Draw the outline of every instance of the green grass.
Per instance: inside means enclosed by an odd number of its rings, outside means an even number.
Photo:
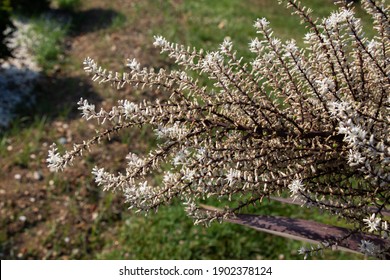
[[[125,26],[126,26],[127,19],[126,15],[120,13],[114,17],[111,23],[111,29],[116,30],[121,28]]]
[[[210,227],[194,226],[192,220],[185,215],[182,205],[176,202],[172,206],[161,208],[158,213],[151,214],[146,217],[139,215],[124,214],[123,222],[117,225],[112,241],[106,244],[97,257],[101,259],[277,259],[281,258],[292,259],[302,259],[302,256],[298,255],[297,250],[301,247],[302,243],[260,232],[237,225],[225,223],[213,223]],[[327,251],[323,257],[319,256],[312,258],[340,259],[362,258],[357,255]],[[278,213],[287,214],[294,209],[275,207],[273,211],[275,215],[275,209],[279,208]],[[270,207],[268,204],[262,207]],[[300,211],[298,206],[296,210]]]
[[[57,0],[53,1],[58,5],[59,8],[71,11],[73,11],[80,7],[82,1],[80,0]]]
[[[255,19],[265,17],[270,21],[270,25],[274,31],[274,36],[281,38],[283,40],[295,39],[298,43],[302,44],[304,35],[308,30],[305,25],[300,24],[300,18],[295,15],[291,15],[292,10],[285,7],[285,5],[278,5],[276,0],[264,0],[260,1],[250,0],[245,1],[235,0],[229,0],[209,1],[205,0],[193,1],[186,0],[180,5],[172,5],[170,1],[162,1],[161,5],[152,5],[150,1],[144,1],[141,8],[151,10],[154,14],[154,9],[158,8],[164,15],[164,23],[148,31],[152,35],[161,34],[171,41],[193,46],[207,50],[213,50],[221,43],[226,36],[231,37],[240,54],[246,56],[250,55],[248,48],[248,44],[252,38],[257,36],[256,31],[253,26]],[[305,0],[301,1],[304,5],[313,9],[313,17],[323,18],[330,15],[337,7],[327,0],[314,0],[312,1]],[[372,22],[359,5],[356,7],[357,15],[362,17],[364,25]],[[370,36],[374,32],[366,27],[366,31]]]
[[[31,20],[32,27],[28,32],[27,36],[31,39],[31,48],[36,58],[38,63],[42,68],[44,72],[48,72],[53,71],[53,67],[59,63],[60,55],[63,54],[63,45],[64,41],[69,29],[69,23],[59,22],[55,18],[45,17],[38,17]]]
[[[0,157],[6,157],[13,162],[12,163],[17,165],[23,168],[28,168],[31,161],[30,154],[36,154],[41,150],[40,142],[44,135],[44,128],[47,123],[46,117],[36,117],[32,119],[27,117],[14,121],[11,125],[10,129],[5,132],[0,134]],[[7,147],[11,145],[16,149],[16,147],[21,147],[17,150],[8,151]],[[13,139],[11,143],[9,139]]]

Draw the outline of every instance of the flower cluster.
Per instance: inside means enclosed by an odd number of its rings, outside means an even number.
[[[322,21],[313,19],[310,10],[303,7],[296,0],[286,0],[287,4],[310,29],[304,39],[305,47],[301,48],[294,40],[284,42],[275,36],[267,19],[257,19],[254,24],[259,36],[248,44],[255,57],[252,61],[238,57],[230,38],[226,38],[217,50],[208,52],[168,42],[165,38],[156,35],[154,44],[185,70],[144,69],[135,59],[128,61],[129,72],[121,74],[103,69],[90,58],[84,59],[85,71],[93,76],[93,80],[120,88],[128,84],[134,87],[158,89],[168,92],[171,97],[166,101],[146,101],[136,104],[123,99],[109,111],[96,111],[95,106],[82,99],[79,103],[83,118],[101,123],[108,122],[112,126],[60,156],[54,145],[48,157],[49,168],[62,170],[77,156],[104,137],[130,127],[151,125],[162,142],[156,149],[142,157],[130,153],[127,157],[128,163],[124,173],[112,174],[97,166],[93,170],[96,182],[104,188],[122,191],[131,208],[146,211],[154,210],[177,197],[185,203],[187,214],[199,222],[227,219],[250,204],[259,203],[265,198],[271,198],[287,195],[303,206],[315,207],[344,219],[354,229],[351,234],[327,241],[325,247],[336,246],[355,233],[371,234],[369,239],[361,240],[355,249],[376,256],[389,256],[388,232],[386,219],[390,198],[390,125],[390,66],[389,62],[390,42],[389,13],[383,2],[371,0],[362,1],[365,9],[373,18],[376,35],[371,41],[365,38],[361,23],[347,3]],[[209,196],[238,202],[238,206],[219,211],[204,210],[195,203]],[[159,173],[164,177],[161,185],[153,186],[147,181],[147,176]],[[214,83],[206,86],[185,69],[206,77]],[[307,255],[311,250],[302,248],[301,253]],[[377,234],[381,241],[375,244]]]

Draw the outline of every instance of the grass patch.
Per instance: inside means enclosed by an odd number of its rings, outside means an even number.
[[[126,25],[127,19],[126,15],[120,13],[114,17],[111,23],[111,25],[110,27],[114,30],[120,29]]]
[[[69,29],[70,24],[67,22],[62,22],[58,21],[51,17],[42,17],[35,18],[31,20],[31,27],[27,33],[27,35],[30,41],[30,45],[31,49],[35,56],[38,63],[42,68],[44,72],[48,72],[53,71],[54,66],[59,63],[60,56],[63,52],[63,45],[64,41]]]
[[[140,215],[124,214],[123,222],[118,224],[114,230],[112,238],[96,257],[100,259],[302,259],[302,256],[298,255],[297,250],[301,247],[302,243],[260,232],[237,225],[225,223],[213,223],[210,227],[194,226],[192,219],[188,218],[184,212],[182,205],[177,202],[169,207],[163,207],[156,213],[151,214],[146,217]],[[326,251],[324,256],[312,257],[316,259],[347,259],[362,258],[357,255]]]
[[[81,5],[81,0],[55,0],[55,2],[60,9],[68,10],[69,11],[73,11],[80,7]]]

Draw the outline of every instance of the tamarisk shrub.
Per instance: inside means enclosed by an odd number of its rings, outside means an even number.
[[[118,88],[126,86],[157,88],[171,93],[169,100],[144,101],[138,104],[121,99],[110,111],[98,110],[84,98],[78,103],[84,119],[101,124],[108,122],[109,126],[92,138],[74,146],[72,150],[60,154],[55,144],[51,146],[47,163],[52,170],[59,171],[71,164],[73,160],[102,139],[121,130],[137,126],[152,125],[162,144],[145,156],[128,153],[126,171],[114,175],[101,166],[92,169],[96,183],[105,190],[121,191],[131,208],[146,212],[167,204],[176,197],[183,201],[187,213],[198,223],[208,223],[215,220],[237,223],[275,234],[312,242],[318,244],[309,248],[303,247],[298,251],[306,256],[329,247],[358,252],[378,258],[389,258],[390,247],[388,222],[390,193],[389,188],[390,139],[389,134],[390,29],[388,8],[384,1],[362,0],[362,6],[372,16],[376,36],[372,40],[364,36],[360,19],[356,18],[352,6],[341,2],[337,11],[322,20],[313,18],[311,11],[294,0],[287,0],[287,4],[309,29],[304,38],[305,48],[300,48],[294,40],[283,42],[274,35],[266,18],[255,20],[254,27],[259,35],[248,44],[255,57],[250,63],[238,56],[230,39],[225,39],[216,51],[206,51],[171,43],[161,36],[155,36],[154,45],[176,62],[184,70],[144,69],[136,59],[128,60],[129,72],[121,74],[103,69],[90,58],[84,60],[85,71],[93,76],[92,80],[101,83],[110,83]],[[308,220],[240,214],[241,210],[249,205],[261,203],[265,198],[320,209],[344,220],[348,228],[324,225]],[[235,206],[217,209],[199,204],[200,200],[209,197],[226,198]],[[158,173],[163,175],[162,185],[151,186],[145,176]],[[200,83],[199,77],[206,78],[214,83],[208,87]]]

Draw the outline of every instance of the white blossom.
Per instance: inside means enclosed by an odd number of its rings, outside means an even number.
[[[138,188],[139,195],[140,194],[144,194],[148,191],[149,185],[148,187],[148,182],[146,181],[142,182],[140,182]]]
[[[287,42],[285,46],[285,48],[288,52],[293,53],[297,52],[298,50],[298,48],[295,41],[293,40],[291,40]]]
[[[262,45],[262,44],[257,37],[253,39],[252,39],[250,43],[249,42],[249,47],[250,51],[255,53],[257,52],[261,49]]]
[[[181,139],[187,135],[188,133],[188,129],[178,123],[176,123],[172,125],[162,126],[158,127],[155,131],[156,134],[158,138],[162,139],[166,138],[171,139]]]
[[[230,37],[225,37],[223,42],[220,46],[220,50],[222,54],[230,53],[232,49],[233,45],[233,44]]]
[[[194,179],[196,172],[195,170],[187,168],[186,167],[183,171],[183,175],[182,177],[183,179],[191,182]]]
[[[106,173],[103,167],[99,169],[99,168],[95,166],[92,171],[92,173],[95,177],[95,181],[98,186],[99,186],[105,183],[106,179]]]
[[[180,152],[176,153],[175,157],[173,159],[173,165],[176,166],[181,165],[185,165],[187,160],[187,157],[185,153],[183,152],[185,151],[178,151]]]
[[[135,113],[137,113],[139,108],[138,105],[133,102],[131,102],[127,100],[120,100],[119,103],[123,109],[124,113],[124,114],[126,117],[127,118],[131,118],[133,117]]]
[[[48,153],[48,157],[46,161],[48,164],[49,169],[52,171],[58,171],[62,169],[64,167],[62,158],[60,154],[58,153],[58,149],[56,145],[54,144],[52,144]]]
[[[167,41],[164,37],[160,36],[155,36],[154,38],[155,40],[153,44],[155,46],[160,47],[164,47],[166,46],[168,42]]]
[[[126,157],[126,158],[128,161],[128,166],[131,167],[142,167],[145,162],[143,159],[142,159],[137,155],[133,153],[129,153]]]
[[[230,168],[230,169],[226,175],[226,177],[225,179],[229,185],[229,186],[233,186],[236,181],[241,177],[241,171]]]
[[[296,198],[297,197],[301,194],[299,193],[304,190],[304,186],[301,180],[297,179],[296,179],[292,181],[288,186],[289,189],[292,197]]]
[[[374,256],[377,254],[378,250],[378,248],[373,242],[365,240],[361,240],[361,243],[359,247],[360,252],[368,256]]]
[[[348,162],[350,166],[356,166],[361,164],[365,162],[366,158],[362,156],[360,152],[356,150],[352,149],[349,150],[348,158]]]
[[[135,59],[128,59],[127,62],[126,66],[128,66],[131,70],[135,70],[136,71],[140,70],[140,63]]]
[[[218,52],[211,52],[207,54],[202,62],[202,69],[206,72],[212,72],[216,70],[220,66],[223,61],[223,59],[222,55]]]
[[[78,110],[82,111],[82,117],[86,119],[87,120],[91,119],[96,113],[95,110],[95,105],[91,104],[88,103],[88,101],[81,98],[79,102],[77,104],[79,105]]]
[[[261,19],[257,19],[254,24],[254,27],[258,29],[266,29],[269,25],[269,21],[265,18],[259,18]]]
[[[366,223],[366,224],[369,230],[369,232],[377,231],[381,224],[381,218],[375,216],[377,215],[373,214],[372,215],[365,219],[362,220]]]
[[[328,93],[329,91],[333,91],[335,87],[335,85],[334,81],[330,78],[326,78],[328,77],[325,78],[321,80],[317,80],[317,84],[321,93],[324,94]]]

